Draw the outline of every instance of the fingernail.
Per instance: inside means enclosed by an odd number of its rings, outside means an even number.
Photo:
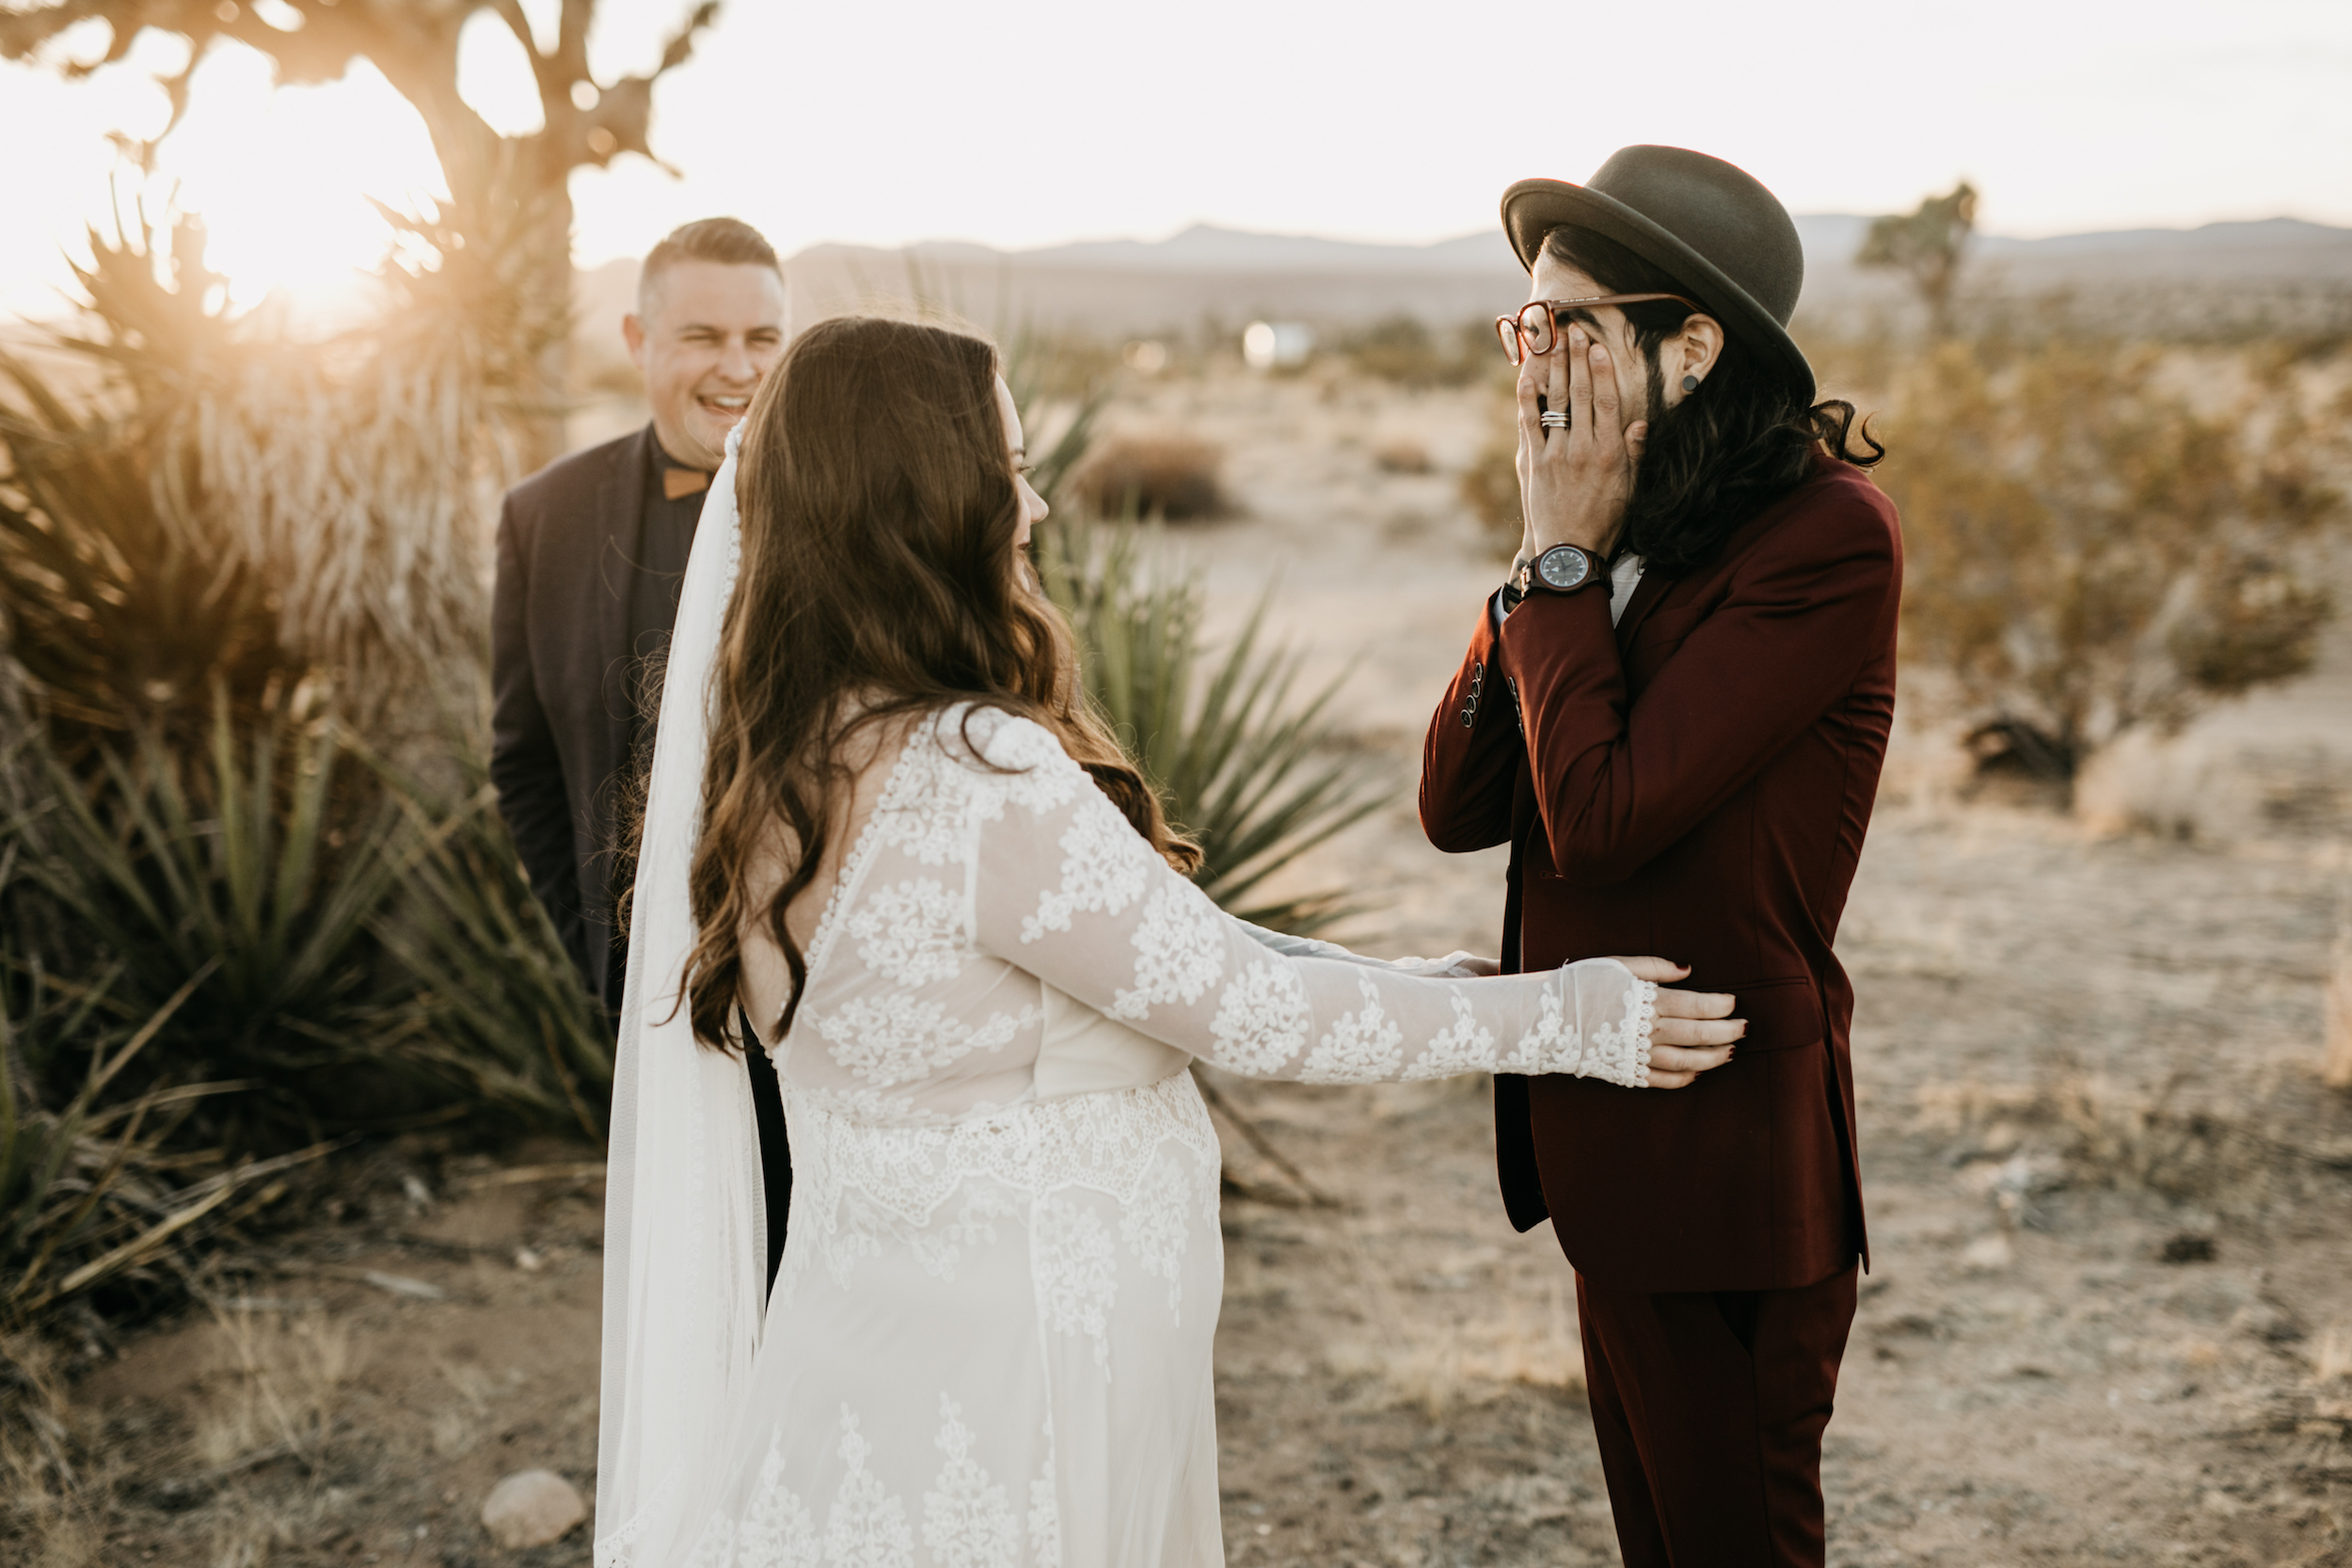
[[[1609,356],[1605,346],[1595,344],[1591,349],[1589,357],[1596,362],[1606,362]]]

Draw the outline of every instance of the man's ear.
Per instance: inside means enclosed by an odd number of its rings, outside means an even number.
[[[644,368],[644,351],[646,334],[643,322],[635,313],[629,313],[623,316],[622,332],[628,357],[642,372]]]
[[[1703,382],[1719,359],[1724,343],[1724,334],[1720,323],[1710,316],[1695,313],[1686,317],[1669,355],[1668,372],[1677,383],[1683,375],[1697,375]]]

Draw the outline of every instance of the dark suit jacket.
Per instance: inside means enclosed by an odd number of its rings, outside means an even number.
[[[501,807],[536,895],[554,920],[593,993],[612,1011],[620,1006],[613,972],[612,847],[634,724],[628,626],[629,575],[640,555],[645,474],[653,455],[651,426],[558,461],[507,493],[498,531],[492,666],[495,699],[491,772]]]
[[[1901,547],[1894,507],[1857,469],[1820,456],[1811,478],[1738,530],[1709,562],[1680,577],[1646,574],[1613,632],[1604,593],[1530,596],[1496,630],[1486,614],[1427,734],[1419,805],[1425,832],[1449,852],[1512,843],[1503,939],[1504,967],[1534,972],[1591,955],[1652,953],[1691,965],[1690,988],[1734,992],[1750,1030],[1729,1064],[1672,1093],[1563,1077],[1497,1079],[1498,1159],[1506,1207],[1521,1231],[1549,1216],[1578,1271],[1613,1289],[1657,1291],[1779,1289],[1812,1283],[1845,1268],[1865,1246],[1848,1037],[1853,992],[1832,947],[1873,802],[1893,712]]]

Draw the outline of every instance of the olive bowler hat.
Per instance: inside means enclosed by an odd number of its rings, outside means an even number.
[[[1547,232],[1562,225],[1589,229],[1617,242],[1678,279],[1723,325],[1732,340],[1765,356],[1806,404],[1814,401],[1813,371],[1786,329],[1803,287],[1804,253],[1788,210],[1758,181],[1729,163],[1692,150],[1661,146],[1631,146],[1614,152],[1585,185],[1535,178],[1512,184],[1502,199],[1502,220],[1519,261],[1532,271]]]

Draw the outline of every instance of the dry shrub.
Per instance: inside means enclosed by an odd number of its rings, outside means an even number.
[[[364,728],[396,709],[403,733],[431,721],[437,700],[471,689],[487,607],[486,516],[516,463],[516,394],[564,316],[524,285],[525,245],[498,223],[461,235],[448,217],[399,220],[432,268],[388,263],[378,276],[388,296],[378,322],[325,342],[300,340],[267,309],[232,317],[202,261],[201,228],[172,214],[151,221],[142,214],[135,231],[90,235],[91,263],[80,269],[87,337],[66,339],[92,385],[69,397],[63,378],[0,357],[11,388],[0,410],[0,602],[11,621],[9,648],[49,713],[103,730],[204,711],[208,691],[225,686],[242,712],[310,672],[334,671],[341,704]]]
[[[1228,509],[1221,481],[1223,451],[1214,444],[1180,432],[1114,436],[1103,442],[1072,478],[1078,496],[1099,515],[1164,518],[1172,522],[1217,517]]]
[[[1433,465],[1425,446],[1414,437],[1399,436],[1383,440],[1373,452],[1375,467],[1384,473],[1406,475],[1422,475],[1432,471]]]
[[[261,1455],[281,1453],[306,1460],[315,1459],[332,1437],[341,1389],[359,1371],[360,1357],[348,1326],[318,1310],[289,1314],[216,1307],[213,1349],[215,1363],[207,1382],[208,1402],[196,1417],[190,1457],[203,1469],[218,1471],[249,1463]]]
[[[1516,553],[1521,542],[1523,531],[1520,490],[1517,467],[1516,423],[1506,420],[1502,430],[1459,475],[1458,493],[1478,522],[1488,544],[1505,560]]]
[[[2352,1324],[2337,1323],[2329,1325],[2321,1333],[2312,1354],[2314,1381],[2324,1384],[2352,1377]]]
[[[1415,316],[1401,314],[1383,319],[1342,340],[1339,348],[1349,356],[1356,371],[1410,388],[1462,386],[1507,363],[1497,350],[1493,328],[1485,322],[1470,323],[1453,332],[1435,333]]]
[[[2324,991],[2325,1052],[2322,1071],[2323,1081],[2335,1089],[2352,1090],[2352,928],[2340,934],[2333,946]]]
[[[2018,1153],[2010,1161],[2037,1188],[2070,1182],[2089,1186],[2152,1191],[2172,1198],[2211,1203],[2244,1196],[2297,1168],[2337,1164],[2337,1151],[2303,1148],[2273,1134],[2260,1110],[2246,1106],[2205,1107],[2184,1104],[2188,1082],[2179,1074],[2148,1095],[2130,1091],[2090,1074],[2067,1073],[2041,1085],[1989,1085],[1976,1083],[1925,1085],[1916,1096],[1918,1125],[1925,1131],[1974,1136],[1983,1158],[1998,1158],[2037,1144],[2062,1164],[2063,1178],[2027,1169],[2032,1161]]]
[[[2051,341],[2011,354],[1984,343],[1947,341],[1897,375],[1886,434],[1893,452],[1876,474],[1902,514],[1908,561],[1902,644],[1907,658],[1947,674],[1980,762],[2066,782],[2096,749],[2139,724],[2170,731],[2215,701],[2304,672],[2333,606],[2320,577],[2327,536],[2345,516],[2344,498],[2326,482],[2344,445],[2340,418],[2311,418],[2280,368],[2251,366],[2256,393],[2220,416],[2201,415],[2166,384],[2166,356],[2153,346]]]
[[[26,1568],[98,1568],[106,1563],[106,1513],[125,1467],[119,1454],[102,1440],[97,1422],[69,1402],[67,1377],[58,1348],[30,1333],[0,1337],[0,1542],[21,1549]]]
[[[2093,832],[2104,834],[2138,832],[2184,842],[2224,843],[2252,835],[2263,820],[2264,803],[2255,777],[2220,748],[2194,734],[2168,738],[2148,731],[2134,731],[2091,756],[2075,779],[2073,805],[2077,816]]]

